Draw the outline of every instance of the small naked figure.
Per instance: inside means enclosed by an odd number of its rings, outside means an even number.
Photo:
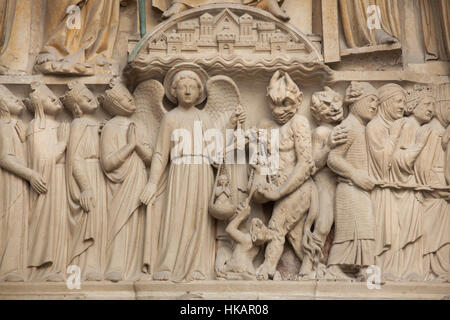
[[[221,174],[223,175],[220,175],[218,181],[218,185],[215,192],[216,199],[215,204],[218,205],[228,205],[229,201],[231,201],[231,192],[229,183],[228,178],[225,174]]]
[[[235,244],[232,256],[226,263],[224,267],[224,273],[227,280],[256,280],[256,269],[254,268],[253,261],[259,252],[261,243],[264,243],[264,237],[260,237],[260,232],[256,232],[262,230],[261,225],[263,225],[262,221],[257,218],[252,219],[250,230],[246,227],[244,232],[239,228],[241,224],[246,222],[250,214],[251,208],[248,201],[245,201],[237,207],[235,216],[227,226],[226,231],[230,236],[234,240]]]

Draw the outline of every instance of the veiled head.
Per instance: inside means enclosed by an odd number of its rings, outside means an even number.
[[[20,100],[7,88],[3,85],[0,85],[0,118],[9,118],[10,114],[17,115],[19,115],[25,107],[21,100]]]

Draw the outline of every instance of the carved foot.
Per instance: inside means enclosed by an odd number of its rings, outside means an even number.
[[[263,0],[258,3],[257,7],[267,11],[269,12],[277,18],[283,21],[288,21],[290,18],[285,11],[281,9],[276,0]]]
[[[153,280],[153,276],[150,274],[145,273],[140,279],[139,281],[149,281]]]
[[[275,269],[265,263],[262,263],[264,264],[260,266],[257,272],[257,279],[260,280],[266,280],[273,279],[273,278],[276,271]]]
[[[8,282],[24,282],[25,280],[23,276],[16,274],[9,274],[3,278],[3,281]]]
[[[98,272],[90,272],[86,274],[86,281],[99,281],[103,280],[103,275]]]
[[[186,10],[189,8],[188,6],[182,3],[176,2],[177,3],[173,3],[162,15],[162,19],[167,19],[173,16],[174,15]]]
[[[205,280],[206,278],[202,273],[198,271],[195,271],[190,274],[189,279],[191,281],[201,280]]]
[[[118,282],[124,279],[121,272],[110,272],[105,275],[105,280],[108,280],[114,282]]]
[[[338,266],[334,265],[328,268],[328,273],[331,279],[332,278],[334,280],[349,281],[354,280],[343,272],[341,268]]]
[[[167,271],[162,271],[153,274],[153,280],[162,281],[167,281],[169,280],[171,276],[171,272]]]
[[[297,280],[301,281],[314,280],[316,279],[316,273],[315,271],[311,271],[307,273],[299,273],[297,277]]]
[[[73,63],[67,60],[60,60],[58,61],[50,60],[52,56],[45,54],[45,57],[42,57],[37,60],[42,63],[36,63],[35,69],[43,74],[51,74],[68,75],[89,76],[95,74],[95,68],[89,63]]]
[[[65,281],[64,275],[60,273],[56,273],[56,274],[49,275],[45,280],[49,282],[61,282]]]
[[[2,65],[0,65],[0,75],[25,75],[26,73],[22,71],[14,70]]]
[[[381,29],[377,29],[375,33],[375,37],[376,41],[380,44],[391,44],[399,42],[399,40],[385,32],[385,31]]]

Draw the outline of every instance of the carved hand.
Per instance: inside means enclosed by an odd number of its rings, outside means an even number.
[[[371,191],[374,187],[375,186],[375,182],[372,178],[368,176],[368,174],[363,171],[359,170],[355,170],[352,175],[351,180],[358,186],[363,189],[367,191]]]
[[[244,201],[240,203],[236,211],[237,215],[239,215],[243,214],[243,218],[248,217],[250,213],[251,209],[250,205],[245,201]]]
[[[15,125],[15,129],[22,143],[26,141],[26,128],[22,121],[20,120],[18,120]]]
[[[95,199],[91,190],[89,189],[87,189],[80,194],[80,204],[82,208],[87,214],[88,211],[89,213],[91,209],[95,208]]]
[[[258,187],[258,189],[257,193],[258,193],[267,201],[276,201],[280,199],[281,197],[281,193],[279,189],[280,188],[275,188],[271,185],[269,184],[265,184],[267,185],[262,185]]]
[[[34,171],[33,172],[29,180],[31,186],[38,194],[42,194],[47,192],[46,182],[42,176],[38,173]]]
[[[151,204],[156,192],[156,185],[152,183],[148,183],[144,189],[142,193],[140,198],[141,202],[147,205]]]
[[[70,128],[68,123],[64,122],[63,124],[62,122],[58,128],[57,135],[59,143],[60,142],[64,142],[62,143],[67,144],[69,137],[70,132]]]
[[[238,123],[242,126],[245,123],[247,115],[245,109],[241,106],[243,105],[238,105],[235,110],[233,115],[230,120],[233,127],[234,129]]]
[[[328,138],[328,142],[327,142],[329,149],[333,149],[337,146],[346,143],[348,138],[349,127],[344,125],[337,125],[332,131]]]
[[[442,198],[448,202],[450,202],[450,192],[442,191],[440,191],[439,194]]]
[[[129,126],[127,133],[127,143],[133,147],[134,149],[136,146],[137,141],[136,134],[136,125],[133,123],[132,122]]]

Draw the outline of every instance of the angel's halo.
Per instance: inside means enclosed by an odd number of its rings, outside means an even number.
[[[198,65],[194,63],[190,63],[186,62],[187,63],[180,63],[173,66],[167,73],[164,79],[164,83],[165,93],[168,99],[172,102],[176,104],[177,102],[177,98],[171,94],[171,87],[174,79],[177,74],[182,71],[191,71],[197,74],[199,78],[202,83],[203,89],[200,97],[196,103],[196,105],[201,104],[206,98],[206,84],[209,78],[208,74],[203,68]]]

